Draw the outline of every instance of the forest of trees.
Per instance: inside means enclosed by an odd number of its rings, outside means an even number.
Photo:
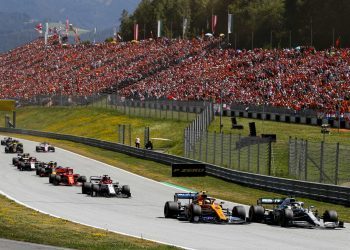
[[[143,39],[156,35],[157,25],[157,20],[162,20],[162,35],[171,38],[183,37],[183,19],[188,19],[185,37],[189,38],[199,36],[204,33],[211,32],[211,16],[216,14],[218,18],[216,34],[224,33],[227,37],[228,13],[233,14],[233,30],[229,37],[230,44],[234,47],[251,49],[252,47],[277,48],[294,47],[303,45],[307,46],[311,45],[318,49],[328,48],[337,44],[337,40],[341,47],[349,47],[350,41],[350,31],[347,27],[350,22],[350,0],[344,0],[227,0],[142,0],[134,13],[122,12],[120,31],[124,40],[133,40],[133,27],[136,22],[139,26],[139,38]]]

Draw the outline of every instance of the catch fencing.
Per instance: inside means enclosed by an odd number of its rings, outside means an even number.
[[[186,134],[190,137],[198,138],[197,140],[193,140],[191,147],[188,147],[186,153],[186,157],[192,159],[209,163],[231,169],[248,172],[267,175],[272,175],[272,155],[271,142],[268,138],[250,137],[243,137],[239,135],[226,134],[206,131],[192,131]],[[189,138],[185,138],[185,141],[190,141]],[[198,135],[192,135],[196,133]]]
[[[301,180],[323,183],[338,185],[350,185],[350,146],[342,145],[338,143],[312,142],[295,138],[295,139],[289,138],[289,175],[294,178]]]

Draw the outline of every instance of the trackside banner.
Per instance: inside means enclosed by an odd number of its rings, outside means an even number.
[[[0,100],[0,111],[14,111],[15,109],[15,101],[13,100]]]
[[[189,177],[206,176],[206,164],[199,164],[193,163],[195,164],[175,163],[177,164],[172,164],[172,177]]]

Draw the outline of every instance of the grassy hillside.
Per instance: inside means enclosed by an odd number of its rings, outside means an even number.
[[[27,108],[22,108],[17,110],[17,127],[20,128],[54,132],[82,136],[116,142],[118,141],[118,124],[131,124],[131,145],[134,145],[135,138],[138,136],[143,140],[144,132],[145,127],[150,127],[150,138],[163,138],[168,140],[153,140],[154,147],[160,149],[165,150],[170,153],[182,155],[183,149],[183,129],[187,126],[187,122],[161,119],[143,118],[130,117],[112,109],[99,108],[95,107],[76,107],[72,108],[60,107],[44,108],[31,107]],[[0,126],[4,126],[4,113],[0,113]],[[143,145],[144,141],[141,141],[141,145]],[[129,136],[127,131],[126,136]]]

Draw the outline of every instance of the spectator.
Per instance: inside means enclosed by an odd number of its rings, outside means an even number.
[[[136,137],[135,144],[136,148],[140,148],[140,144],[141,142],[139,137]]]

